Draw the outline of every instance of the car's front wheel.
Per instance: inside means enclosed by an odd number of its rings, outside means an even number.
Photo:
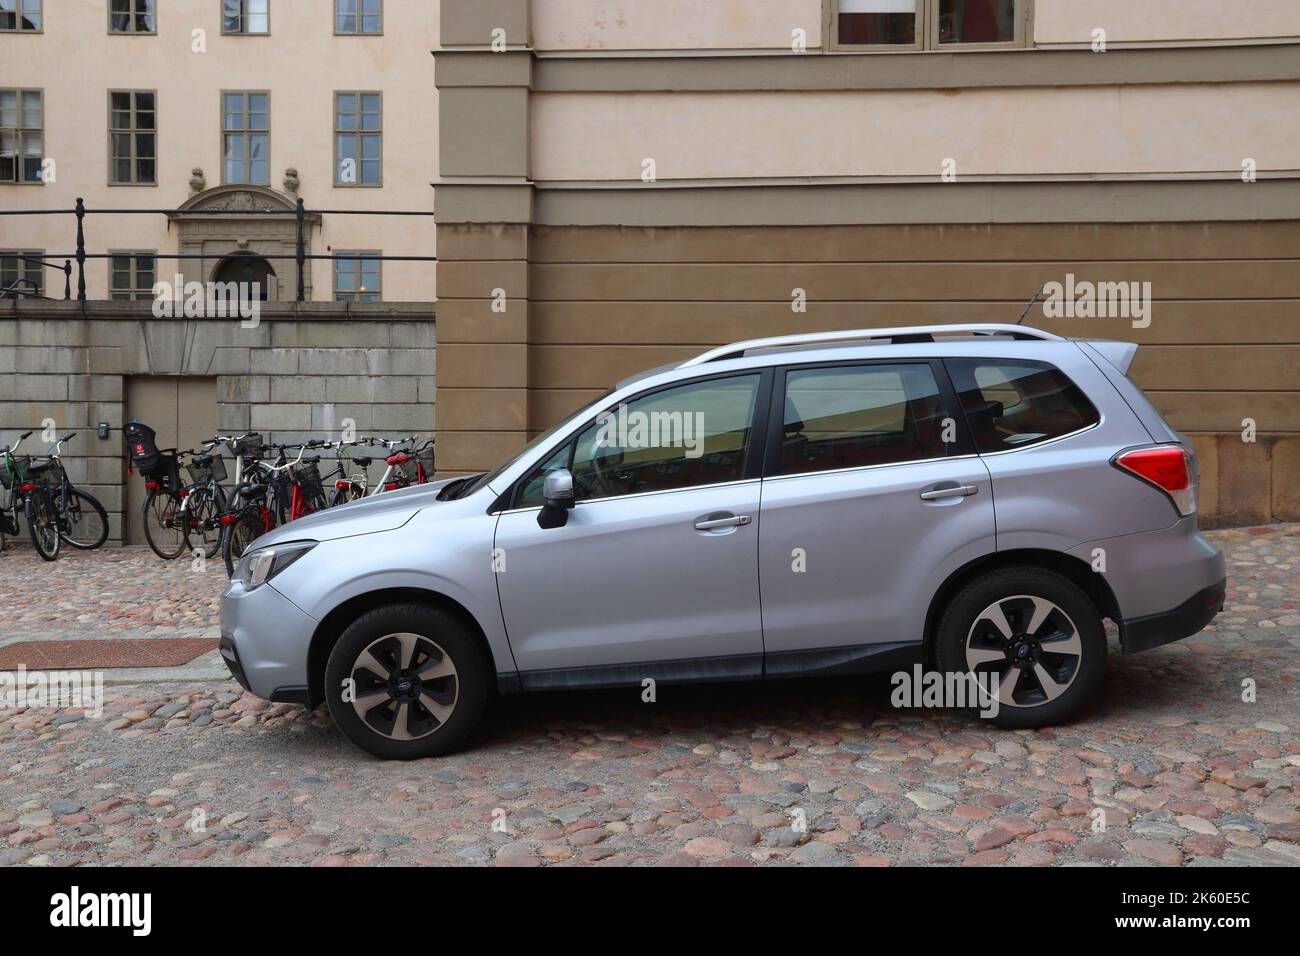
[[[996,692],[996,709],[990,700],[981,700],[979,710],[996,711],[991,721],[1005,728],[1035,728],[1063,723],[1074,717],[1096,694],[1104,678],[1107,650],[1103,619],[1087,595],[1073,582],[1054,572],[1028,566],[1001,569],[980,576],[963,587],[949,602],[938,624],[936,651],[940,670],[974,676],[984,697]]]
[[[445,754],[463,744],[478,723],[486,704],[492,672],[487,655],[473,632],[453,615],[433,606],[403,603],[381,607],[364,613],[343,632],[327,660],[324,692],[332,718],[351,741],[369,752],[384,759],[411,759]]]

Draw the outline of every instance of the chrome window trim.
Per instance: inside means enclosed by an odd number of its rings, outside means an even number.
[[[964,454],[960,455],[934,457],[896,462],[890,462],[861,466],[777,475],[763,477],[763,481],[778,481],[782,480],[868,471],[919,464],[973,459],[981,457],[977,454]]]
[[[979,453],[979,457],[996,457],[1023,452],[1039,448],[1080,435],[1100,427],[1106,422],[1106,415],[1098,408],[1098,421],[1092,424],[1058,436],[1018,447],[992,452],[985,452]]]
[[[737,486],[749,484],[761,484],[763,478],[749,478],[731,481],[700,484],[678,488],[663,489],[599,498],[590,498],[575,502],[575,509],[590,504],[649,497],[704,489]],[[526,508],[517,508],[488,513],[502,516],[512,514],[538,512],[545,506],[533,506]]]

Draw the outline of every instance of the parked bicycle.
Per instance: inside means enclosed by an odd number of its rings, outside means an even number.
[[[316,505],[324,506],[323,488],[315,465],[319,457],[304,463],[303,457],[308,447],[304,446],[274,445],[278,452],[275,465],[262,464],[256,479],[238,486],[235,495],[236,506],[219,518],[223,528],[221,543],[222,555],[229,576],[233,576],[235,565],[251,543],[263,534],[280,524],[317,510]],[[288,461],[285,451],[298,446],[298,458]],[[311,471],[315,471],[315,484],[312,483]]]
[[[34,465],[30,456],[17,456],[12,453],[33,433],[29,431],[22,434],[14,444],[0,449],[0,481],[7,495],[0,518],[0,551],[4,548],[5,535],[16,537],[20,531],[19,515],[26,520],[32,542],[41,558],[50,561],[57,559],[62,539],[58,532],[57,517],[52,500],[41,474],[49,468]]]
[[[54,450],[49,457],[48,468],[44,473],[50,486],[58,488],[54,493],[54,504],[58,519],[57,524],[60,537],[70,545],[80,550],[93,550],[102,546],[108,538],[109,526],[106,510],[94,496],[74,486],[62,462],[62,446],[76,437],[77,432],[72,432],[56,440]]]

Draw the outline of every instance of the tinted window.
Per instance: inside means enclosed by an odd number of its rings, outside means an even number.
[[[960,359],[945,362],[957,389],[978,450],[982,452],[1002,451],[1052,439],[1095,424],[1100,420],[1096,409],[1080,389],[1058,369],[1044,363],[1002,360]]]
[[[548,458],[524,480],[516,508],[542,505],[541,494],[545,473],[569,463],[578,501],[698,486],[743,479],[760,376],[755,374],[697,382],[666,389],[603,411],[575,440]]]
[[[787,375],[780,474],[795,474],[939,458],[948,454],[943,438],[945,412],[931,367],[927,364],[847,366],[788,371]]]
[[[515,508],[541,507],[545,502],[543,494],[545,477],[552,471],[569,466],[569,460],[573,442],[569,442],[556,451],[528,476],[521,485]]]

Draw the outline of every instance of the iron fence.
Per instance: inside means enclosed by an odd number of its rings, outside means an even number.
[[[40,262],[45,267],[56,268],[65,273],[65,300],[71,298],[72,261],[76,263],[78,301],[86,301],[85,263],[89,260],[114,258],[125,253],[91,253],[86,251],[86,219],[93,215],[234,216],[286,216],[286,210],[264,209],[156,209],[150,208],[88,209],[82,197],[78,197],[74,209],[0,210],[0,216],[70,215],[76,219],[76,248],[74,253],[50,256],[51,260],[64,259],[64,264],[22,256],[18,258],[31,262]],[[308,261],[321,260],[355,259],[357,254],[307,254],[307,221],[309,216],[336,215],[418,217],[433,217],[433,211],[415,210],[340,209],[308,209],[300,197],[292,213],[296,221],[295,253],[291,255],[258,253],[256,257],[270,261],[294,261],[297,265],[296,301],[305,302],[305,266]],[[363,258],[384,261],[437,262],[437,256],[372,254],[367,252]],[[149,253],[154,260],[185,260],[201,258],[192,254],[171,254]],[[32,281],[21,278],[7,287],[0,288],[0,298],[18,290],[20,286]]]

